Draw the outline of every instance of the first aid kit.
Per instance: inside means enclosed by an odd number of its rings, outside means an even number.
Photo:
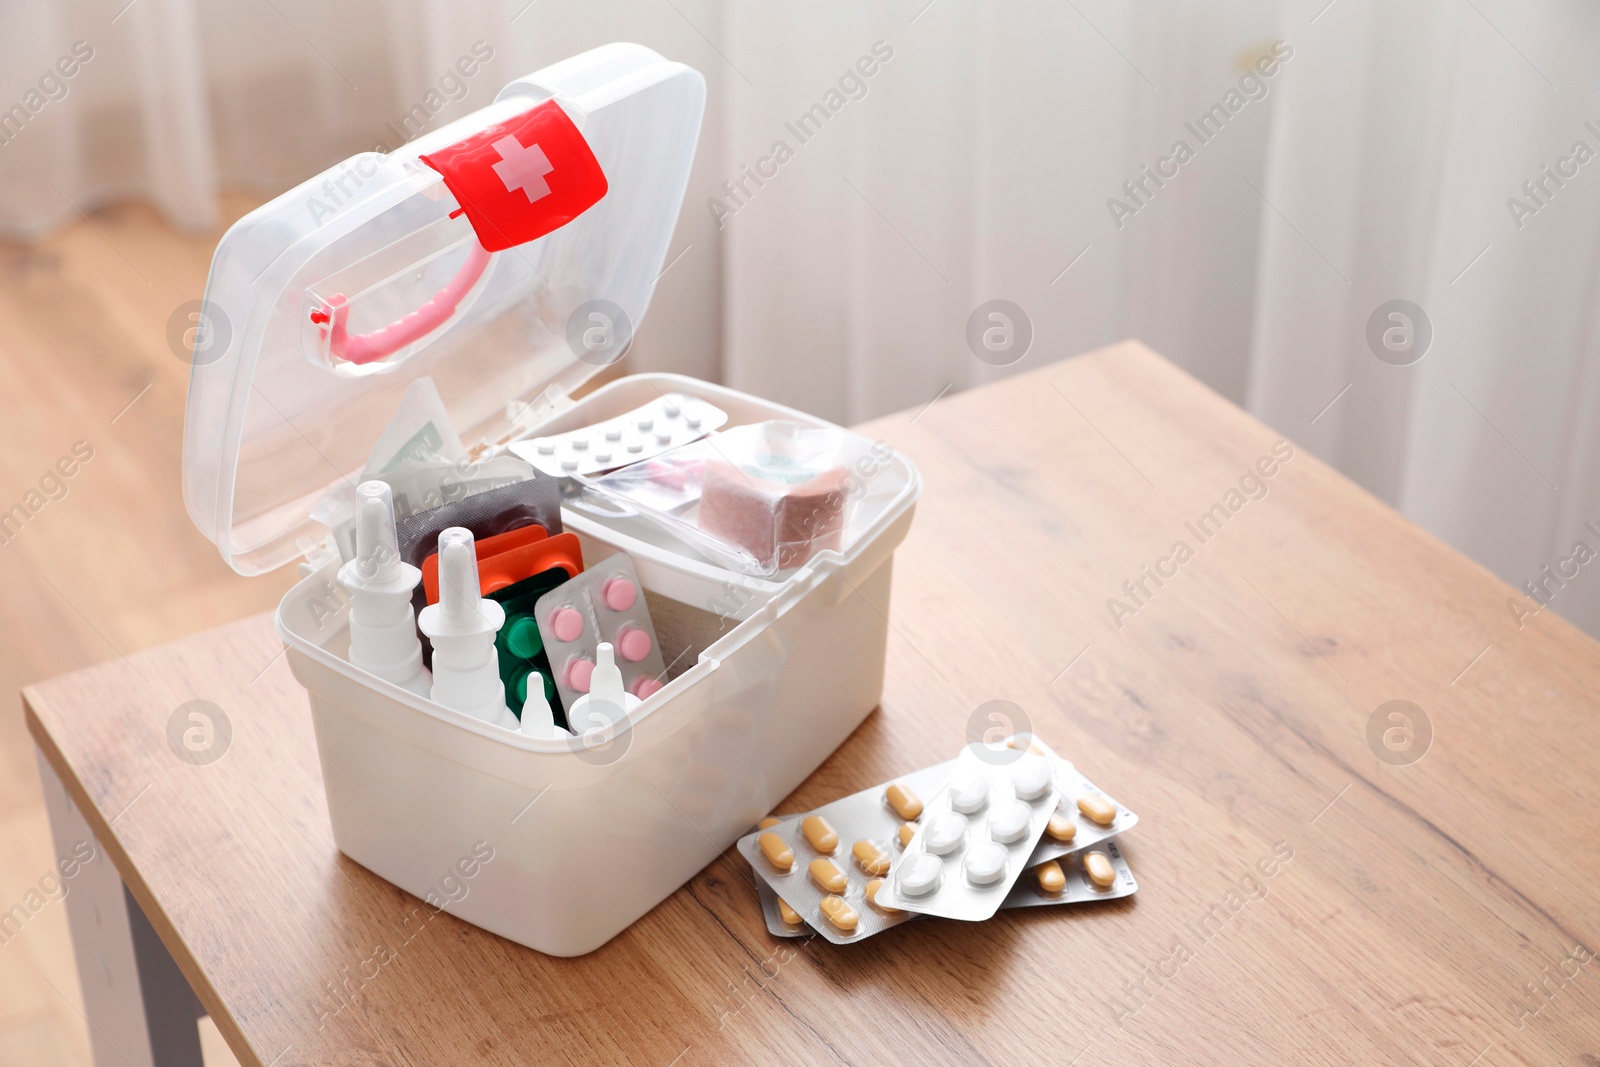
[[[586,476],[716,433],[775,421],[845,435],[821,419],[727,388],[672,374],[633,374],[573,396],[622,355],[646,313],[685,195],[706,96],[702,75],[639,45],[613,43],[509,83],[491,104],[390,153],[361,153],[248,214],[225,233],[214,256],[202,311],[212,327],[192,363],[184,446],[184,496],[191,519],[246,576],[298,563],[303,578],[280,601],[275,621],[293,674],[308,692],[334,840],[345,855],[419,898],[480,841],[497,856],[446,911],[514,941],[554,955],[580,955],[603,944],[702,869],[810,774],[880,701],[893,553],[908,531],[921,483],[914,465],[882,443],[864,442],[826,506],[840,509],[826,544],[767,574],[741,571],[645,514],[594,495]],[[536,548],[569,534],[577,546],[561,558],[585,569],[625,556],[641,609],[584,587],[582,642],[596,638],[596,667],[631,680],[620,719],[570,737],[557,723],[542,634],[526,623],[527,601],[575,579]],[[433,651],[419,670],[404,628],[408,600]],[[533,524],[542,528],[504,553],[488,540]],[[627,856],[627,877],[590,877]],[[393,508],[396,520],[357,507],[377,498]],[[355,490],[371,478],[388,482],[392,494]],[[415,579],[427,565],[438,601]]]

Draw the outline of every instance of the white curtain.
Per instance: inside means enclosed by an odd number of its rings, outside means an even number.
[[[606,40],[633,39],[702,69],[711,87],[706,126],[672,255],[632,362],[718,380],[849,423],[1129,336],[1139,337],[1513,583],[1543,581],[1542,597],[1590,631],[1600,631],[1600,562],[1555,585],[1580,539],[1600,551],[1596,458],[1600,396],[1592,299],[1600,282],[1600,161],[1572,162],[1575,141],[1600,153],[1599,11],[1581,2],[1317,0],[882,0],[802,4],[757,0],[229,0],[52,0],[0,10],[0,205],[0,235],[29,240],[110,201],[145,198],[184,228],[215,225],[220,187],[246,185],[270,194],[359,150],[398,142],[486,103],[507,79]],[[1030,352],[1011,367],[978,360],[966,342],[968,316],[997,298],[1020,306],[1033,330]],[[1421,306],[1433,330],[1427,355],[1404,367],[1378,360],[1365,336],[1375,308],[1395,299]],[[1194,125],[1220,105],[1223,130]],[[1510,196],[1533,208],[1512,217]]]

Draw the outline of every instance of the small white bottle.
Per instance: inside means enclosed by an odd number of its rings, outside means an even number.
[[[337,578],[350,595],[349,660],[354,666],[423,696],[428,695],[432,681],[423,665],[412,604],[413,593],[422,576],[418,568],[402,561],[399,557],[390,485],[373,479],[357,487],[357,544],[355,557],[341,566]]]
[[[565,738],[571,736],[566,730],[555,724],[553,712],[545,696],[544,679],[538,671],[530,671],[526,679],[527,693],[521,713],[520,731],[523,735],[543,739]]]
[[[423,608],[417,624],[433,645],[431,698],[437,703],[512,731],[518,730],[518,720],[506,705],[503,684],[499,674],[495,635],[504,623],[504,609],[497,601],[482,599],[473,533],[464,527],[450,527],[440,533],[438,540],[440,602]]]
[[[640,698],[625,691],[620,670],[615,664],[613,644],[602,642],[597,645],[595,666],[592,672],[589,691],[576,699],[568,714],[568,720],[574,734],[581,736],[588,731],[621,721],[642,703]]]

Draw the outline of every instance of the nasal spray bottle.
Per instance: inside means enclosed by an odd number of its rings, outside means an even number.
[[[643,702],[640,698],[625,691],[621,671],[615,664],[613,644],[602,642],[597,645],[595,665],[592,672],[589,691],[578,698],[568,712],[568,720],[574,733],[581,736],[588,731],[621,721]]]
[[[498,602],[482,599],[473,533],[464,527],[450,527],[440,533],[438,540],[440,602],[423,608],[417,624],[433,645],[431,699],[452,709],[513,731],[518,729],[518,720],[506,705],[503,685],[499,674],[495,635],[504,623],[504,609]]]
[[[432,681],[423,666],[412,606],[413,591],[422,577],[419,568],[403,562],[399,556],[390,485],[378,480],[362,482],[357,488],[358,507],[356,556],[341,567],[336,577],[351,597],[349,661],[355,666],[425,697]]]

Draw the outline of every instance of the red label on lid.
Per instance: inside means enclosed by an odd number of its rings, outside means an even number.
[[[606,195],[608,183],[595,156],[573,122],[554,100],[545,101],[524,113],[488,127],[459,142],[420,157],[423,162],[439,172],[474,229],[482,247],[491,253],[532,241],[570,222]]]

